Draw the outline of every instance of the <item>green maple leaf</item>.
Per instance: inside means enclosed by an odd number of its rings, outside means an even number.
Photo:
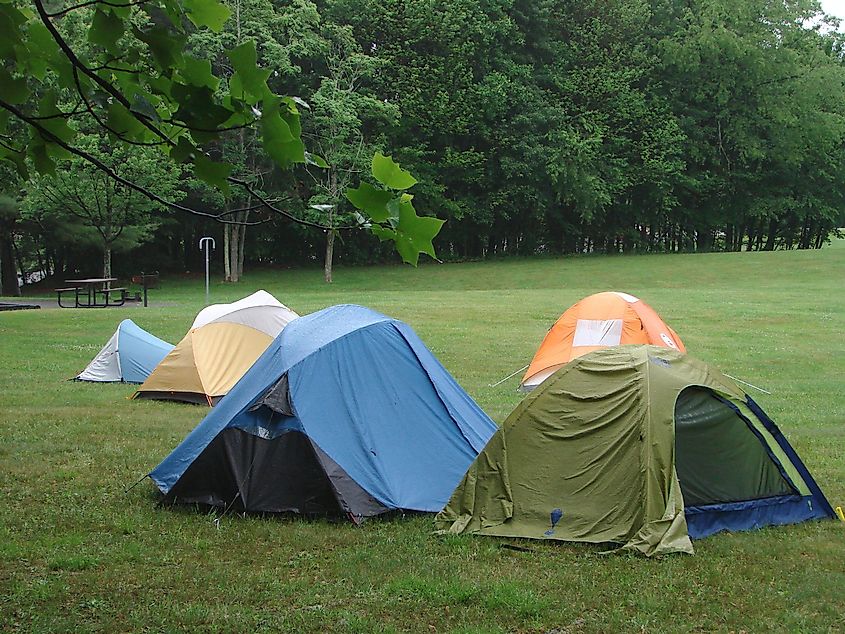
[[[181,66],[183,53],[187,40],[186,36],[174,32],[166,26],[162,25],[142,30],[133,26],[133,32],[136,38],[146,43],[158,66],[163,70],[165,75],[170,75],[173,69]]]
[[[195,156],[194,165],[194,173],[196,177],[213,186],[219,189],[224,195],[228,195],[230,188],[229,184],[226,178],[230,175],[234,168],[233,164],[222,162],[217,162],[213,161],[203,154],[199,153]]]
[[[198,153],[197,149],[185,136],[181,136],[178,140],[177,145],[170,150],[170,155],[173,160],[178,163],[183,163],[187,161],[193,162]]]
[[[230,79],[230,91],[233,96],[246,101],[251,104],[273,97],[266,83],[271,71],[259,67],[257,63],[257,55],[254,41],[250,40],[225,53],[231,62],[235,72]]]
[[[102,47],[109,51],[113,50],[124,31],[125,26],[123,20],[113,13],[108,13],[97,9],[94,14],[88,33],[88,37],[89,41]]]
[[[21,26],[26,23],[27,19],[25,15],[15,7],[5,3],[0,8],[0,55],[4,59],[16,60],[17,56],[15,46],[21,43]]]
[[[14,78],[4,69],[0,67],[0,98],[9,103],[15,105],[25,103],[30,96],[30,92],[25,78]]]
[[[387,206],[393,197],[389,191],[376,188],[363,181],[357,189],[350,189],[345,192],[346,198],[358,209],[365,212],[374,222],[383,222],[387,220],[390,215]]]
[[[224,4],[218,0],[184,0],[184,4],[190,20],[195,26],[200,27],[206,26],[215,32],[220,32],[225,22],[231,14],[231,10]]]
[[[219,79],[212,74],[211,61],[207,59],[200,59],[186,55],[184,58],[183,66],[179,69],[179,73],[186,83],[196,87],[207,87],[213,91],[216,90],[219,84]]]
[[[107,122],[110,129],[121,135],[134,139],[143,138],[146,132],[144,125],[121,104],[114,102],[107,105]]]
[[[409,188],[418,182],[408,171],[401,168],[398,163],[394,162],[390,156],[386,156],[378,152],[373,156],[372,167],[372,174],[379,182],[388,187],[393,189],[404,190]]]
[[[418,216],[411,202],[411,197],[405,194],[398,204],[399,208],[399,220],[395,230],[395,242],[397,250],[404,261],[416,267],[420,253],[425,253],[436,259],[435,251],[432,240],[439,232],[445,221],[434,217]]]

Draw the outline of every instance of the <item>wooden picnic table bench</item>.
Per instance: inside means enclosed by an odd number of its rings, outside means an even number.
[[[105,306],[120,306],[124,304],[126,300],[127,287],[110,287],[96,291],[104,296]],[[113,292],[119,294],[119,300],[112,299]]]
[[[60,308],[67,308],[71,306],[62,305],[62,298],[63,294],[73,292],[74,294],[74,307],[78,307],[79,304],[78,295],[80,288],[76,286],[65,288],[59,288],[55,289],[57,296],[57,302]]]
[[[110,288],[111,282],[117,281],[117,278],[85,278],[64,280],[69,286],[65,288],[56,289],[58,305],[62,308],[70,308],[62,303],[62,294],[74,292],[74,308],[86,308],[101,307],[122,306],[126,299],[126,287]],[[119,295],[119,300],[112,299],[115,293]],[[98,301],[98,295],[102,295],[102,302]]]

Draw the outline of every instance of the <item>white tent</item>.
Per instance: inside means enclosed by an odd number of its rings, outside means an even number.
[[[121,382],[142,383],[165,356],[172,350],[174,346],[158,338],[139,327],[131,319],[124,319],[106,344],[82,372],[74,378],[81,381],[102,382]]]

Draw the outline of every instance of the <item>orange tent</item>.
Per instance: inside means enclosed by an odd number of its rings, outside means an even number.
[[[674,348],[685,353],[685,348],[679,336],[644,302],[633,296],[619,292],[602,292],[583,299],[567,310],[550,329],[530,364],[521,384],[522,389],[531,390],[572,359],[601,348],[626,344],[649,344]]]

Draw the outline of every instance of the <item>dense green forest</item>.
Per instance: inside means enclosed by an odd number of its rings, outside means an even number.
[[[193,60],[210,61],[213,74],[232,88],[247,83],[245,67],[230,51],[252,41],[267,84],[301,103],[301,136],[306,150],[322,158],[281,169],[267,140],[272,130],[241,127],[212,145],[211,155],[234,166],[233,174],[253,189],[227,191],[182,163],[165,160],[148,144],[119,142],[111,128],[76,126],[74,142],[105,165],[164,198],[235,221],[227,224],[150,202],[76,156],[48,152],[57,169],[15,170],[14,160],[3,162],[0,204],[0,265],[4,272],[82,273],[197,270],[200,262],[198,237],[212,235],[225,255],[225,276],[233,280],[254,265],[322,265],[328,252],[335,262],[399,261],[394,248],[355,226],[356,209],[342,192],[368,177],[374,151],[390,155],[419,180],[413,191],[417,213],[447,221],[433,243],[441,260],[516,255],[820,248],[845,218],[845,36],[814,0],[224,0],[231,13],[219,31],[189,27],[183,44]],[[50,14],[51,25],[79,50],[120,46],[121,33],[109,33],[106,6],[135,6],[94,2]],[[4,147],[29,132],[21,122],[2,120]],[[261,215],[251,191],[293,217]],[[158,59],[165,46],[139,27],[136,32]],[[67,111],[80,106],[58,86],[51,98]],[[197,78],[216,90],[197,63],[181,76]],[[99,70],[119,72],[120,54]],[[14,105],[10,89],[1,89],[0,98]],[[30,151],[26,161],[38,163],[43,154]],[[120,120],[109,102],[109,123]]]

